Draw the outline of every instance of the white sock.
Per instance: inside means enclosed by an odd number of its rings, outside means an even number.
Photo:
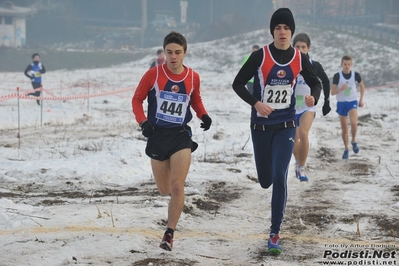
[[[305,176],[305,167],[303,166],[298,166],[298,170],[301,176]]]

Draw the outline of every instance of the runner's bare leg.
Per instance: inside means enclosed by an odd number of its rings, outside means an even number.
[[[348,120],[346,116],[340,116],[339,115],[340,121],[342,132],[341,134],[343,142],[344,142],[345,148],[347,150],[349,150],[348,141]]]
[[[298,144],[297,151],[297,159],[299,163],[300,166],[305,166],[309,151],[309,141],[308,134],[314,119],[314,112],[306,112],[301,116],[300,121],[300,126],[297,131],[298,137],[300,140]]]
[[[358,111],[357,109],[353,109],[349,111],[349,116],[351,128],[351,134],[352,138],[351,142],[356,142],[357,127],[358,119]]]
[[[168,228],[175,229],[184,206],[184,185],[189,169],[191,161],[191,149],[183,149],[173,154],[169,160],[159,161],[151,159],[151,163],[154,176],[159,192],[164,196],[171,194],[171,199],[168,208]]]

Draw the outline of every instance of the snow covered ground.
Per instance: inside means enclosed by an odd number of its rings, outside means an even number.
[[[45,101],[41,118],[41,108],[32,100],[20,100],[20,139],[18,139],[18,111],[16,99],[0,101],[0,265],[315,265],[330,260],[362,265],[377,260],[378,265],[396,265],[396,258],[346,258],[322,257],[327,252],[355,252],[379,250],[391,254],[399,248],[399,161],[398,150],[399,109],[397,102],[399,85],[394,78],[399,61],[399,51],[372,42],[333,32],[297,27],[297,33],[306,31],[312,39],[311,56],[322,63],[329,77],[339,70],[341,56],[348,53],[354,57],[354,70],[360,72],[367,88],[364,108],[359,109],[358,141],[361,152],[345,161],[341,159],[343,148],[338,117],[335,111],[335,97],[330,98],[333,111],[326,117],[321,116],[322,100],[310,134],[311,148],[308,161],[309,183],[301,183],[295,178],[292,166],[289,172],[289,196],[281,234],[283,253],[277,257],[269,256],[266,249],[269,227],[271,190],[262,190],[257,182],[248,124],[250,107],[240,100],[230,86],[245,55],[253,44],[267,45],[271,40],[268,29],[206,43],[190,44],[185,63],[201,75],[203,101],[214,122],[208,132],[201,131],[198,118],[192,120],[193,137],[200,145],[195,153],[186,184],[186,204],[175,235],[173,252],[159,250],[158,245],[165,228],[169,197],[160,197],[151,174],[149,159],[144,153],[145,142],[133,117],[130,100],[133,90],[122,94],[91,98],[89,103],[83,100]],[[66,71],[48,71],[44,76],[44,86],[55,96],[71,96],[88,92],[86,85],[90,81],[90,94],[136,86],[153,57],[149,56],[141,60],[105,69]],[[17,86],[26,92],[31,87],[22,73],[1,73],[0,96],[14,93]]]

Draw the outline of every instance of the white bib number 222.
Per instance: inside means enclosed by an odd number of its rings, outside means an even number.
[[[263,102],[271,107],[275,109],[284,109],[289,107],[291,103],[291,98],[293,91],[291,85],[281,85],[271,86],[267,85],[265,88]]]
[[[263,99],[263,103],[264,103],[273,108],[277,110],[278,109],[285,109],[289,107],[291,103],[291,98],[293,91],[291,85],[278,85],[272,86],[266,85],[264,92]],[[263,116],[258,113],[257,114],[258,117],[266,117],[267,119],[267,116]]]

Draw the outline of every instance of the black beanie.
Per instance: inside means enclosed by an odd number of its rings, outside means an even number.
[[[278,8],[273,14],[270,21],[270,31],[273,37],[274,37],[274,31],[275,27],[279,24],[283,24],[287,25],[290,29],[292,34],[291,37],[294,35],[295,29],[295,23],[293,15],[290,9],[286,8]]]

